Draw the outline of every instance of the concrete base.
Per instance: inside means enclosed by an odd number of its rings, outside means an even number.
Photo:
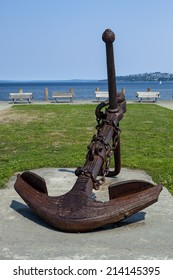
[[[96,259],[109,259],[125,260],[129,259],[133,260],[140,259],[158,259],[162,260],[167,259],[173,259],[173,244],[172,240],[173,230],[173,221],[172,217],[173,209],[173,198],[165,187],[159,197],[159,201],[146,209],[119,223],[110,225],[98,230],[92,232],[79,234],[71,233],[65,233],[54,229],[49,226],[43,221],[36,217],[15,191],[13,186],[16,179],[16,174],[9,181],[5,189],[0,190],[1,197],[0,208],[1,217],[0,220],[0,260],[39,259],[39,260],[50,259],[59,259],[63,260],[70,259]],[[70,190],[76,180],[74,173],[74,169],[61,169],[43,168],[45,169],[31,170],[46,179],[49,195],[60,195]],[[108,200],[107,187],[109,184],[132,179],[139,179],[152,181],[150,177],[143,171],[123,169],[117,178],[107,178],[106,182],[99,190],[95,192],[97,200]]]

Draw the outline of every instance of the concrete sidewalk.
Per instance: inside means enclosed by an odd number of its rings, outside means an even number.
[[[173,232],[173,221],[172,217],[173,209],[173,198],[169,192],[164,188],[159,197],[158,202],[118,224],[113,224],[92,232],[79,234],[61,232],[52,228],[33,214],[31,210],[25,204],[15,191],[13,186],[16,179],[16,175],[9,180],[6,188],[1,190],[1,195],[0,210],[1,214],[0,223],[0,259],[9,259],[13,260],[26,259],[59,259],[63,260],[70,259],[90,259],[115,259],[119,260],[132,259],[158,259],[162,260],[167,259],[173,259],[173,244],[172,240]],[[58,195],[63,194],[71,188],[76,180],[74,173],[74,169],[58,169],[44,168],[33,171],[46,179],[49,195]],[[117,178],[107,178],[106,182],[96,193],[97,199],[108,200],[107,190],[107,186],[113,182],[117,182],[132,179],[140,179],[150,181],[152,180],[144,171],[123,169]]]
[[[3,101],[5,102],[0,101],[0,111],[6,110],[12,107],[13,104],[12,104],[8,102],[7,102]]]
[[[168,101],[170,100],[164,100],[166,101],[163,100],[161,101],[160,101],[157,103],[156,104],[162,107],[173,110],[173,100]]]
[[[74,102],[72,103],[67,103],[59,102],[61,103],[56,103],[49,101],[38,101],[36,100],[31,103],[30,104],[26,102],[20,103],[16,103],[15,105],[19,105],[17,106],[24,105],[34,105],[38,104],[42,105],[51,104],[57,105],[66,104],[74,105],[79,104],[77,105],[84,104],[94,104],[97,106],[99,103],[97,101],[93,100],[74,100]],[[160,100],[156,103],[151,102],[149,103],[144,103],[146,102],[140,103],[135,100],[127,100],[127,104],[146,104],[150,105],[151,104],[155,104],[162,107],[173,110],[173,101],[171,100]],[[0,111],[5,110],[11,108],[14,104],[12,102],[2,101],[0,101]]]

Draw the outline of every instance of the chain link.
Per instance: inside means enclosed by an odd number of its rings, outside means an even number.
[[[119,140],[120,129],[119,128],[113,121],[108,121],[104,119],[98,119],[97,117],[98,124],[96,127],[99,132],[100,129],[104,123],[113,126],[114,130],[114,136],[112,145],[106,142],[103,136],[98,134],[94,135],[91,143],[88,147],[89,151],[88,154],[91,160],[93,159],[95,154],[102,157],[99,152],[103,149],[100,144],[105,147],[106,151],[106,158],[104,161],[101,172],[102,176],[100,179],[95,179],[92,172],[90,170],[82,168],[83,167],[78,167],[75,172],[76,176],[83,175],[91,179],[93,183],[93,189],[98,190],[101,184],[102,185],[105,181],[105,177],[109,172],[109,168],[111,160],[111,158],[116,148],[117,144]],[[102,121],[101,123],[99,122]]]
[[[103,176],[99,179],[95,179],[91,171],[86,169],[84,169],[80,167],[78,167],[75,171],[76,176],[83,175],[91,179],[93,183],[93,188],[96,190],[98,190],[101,184],[102,185],[105,181],[105,176]]]

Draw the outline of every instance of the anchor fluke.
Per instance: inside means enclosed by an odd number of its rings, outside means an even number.
[[[27,183],[28,183],[28,185],[32,186],[32,187],[40,192],[48,194],[48,189],[47,191],[46,183],[44,179],[38,175],[30,171],[26,171],[21,174],[21,178]]]
[[[145,208],[157,201],[160,192],[162,188],[161,186],[152,184],[144,181],[133,181],[125,182],[109,186],[109,190],[110,200],[105,202],[97,201],[89,197],[83,192],[78,192],[74,187],[67,193],[61,196],[53,197],[49,196],[45,193],[39,191],[34,185],[30,185],[25,180],[22,175],[19,175],[15,184],[15,189],[23,199],[39,217],[55,228],[68,232],[85,232],[93,230],[109,224],[118,222]],[[31,173],[26,174],[32,177]]]

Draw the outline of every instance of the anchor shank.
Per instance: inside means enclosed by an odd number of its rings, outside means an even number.
[[[117,91],[116,86],[115,71],[114,60],[113,43],[115,39],[115,35],[110,29],[106,29],[103,34],[102,37],[102,38],[106,45],[106,49],[107,67],[108,83],[109,101],[109,109],[111,110],[115,110],[117,107]]]
[[[93,156],[92,161],[88,155],[86,156],[86,160],[82,168],[82,170],[86,170],[90,172],[92,175],[92,179],[96,179],[102,169],[104,162],[106,159],[107,155],[107,151],[104,143],[99,143],[99,145],[100,149],[98,153],[94,153]],[[109,144],[114,134],[114,130],[113,126],[110,125],[105,122],[103,126],[100,129],[97,136],[103,138],[105,142]],[[80,175],[76,183],[73,188],[74,189],[79,188],[89,196],[92,192],[93,184],[91,186],[92,181],[91,179],[89,183],[82,179],[83,175]],[[110,121],[118,122],[119,116],[120,116],[120,112],[117,113],[109,112],[109,109],[106,114],[107,114],[106,120],[109,124]]]

